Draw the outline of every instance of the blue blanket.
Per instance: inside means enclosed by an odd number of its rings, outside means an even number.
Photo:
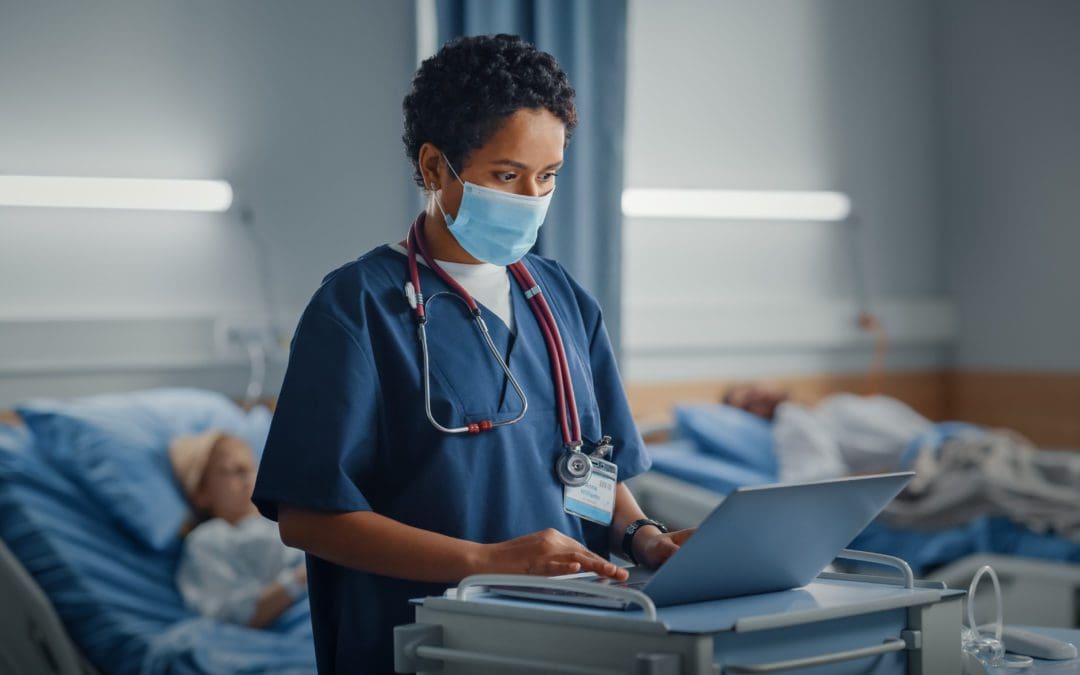
[[[917,576],[966,556],[981,553],[1005,554],[1063,562],[1080,562],[1080,543],[1053,534],[1037,533],[1004,517],[983,516],[974,519],[962,526],[938,531],[924,531],[894,528],[879,522],[872,523],[851,542],[850,548],[893,555],[907,561]]]
[[[695,484],[721,494],[727,494],[741,486],[774,483],[777,477],[770,471],[765,471],[719,458],[715,455],[699,451],[693,441],[684,439],[649,446],[650,456],[652,460],[652,470]]]
[[[71,636],[89,660],[105,674],[154,674],[312,673],[315,667],[309,608],[306,599],[295,604],[266,631],[225,625],[195,615],[186,608],[173,582],[180,542],[158,552],[148,547],[121,526],[99,502],[44,460],[26,432],[0,424],[0,536],[47,594]]]

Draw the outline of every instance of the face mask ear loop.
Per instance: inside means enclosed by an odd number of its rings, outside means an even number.
[[[436,193],[436,187],[433,181],[431,186],[432,190],[432,195],[437,207],[443,216],[446,223],[450,224],[454,221],[448,214],[441,203],[441,201]],[[454,169],[452,165],[443,153],[441,154],[447,166],[456,179],[464,186],[464,183],[460,177]]]
[[[445,154],[442,154],[444,161],[451,172],[458,181],[464,185],[464,182],[459,175],[455,170],[452,165],[446,157]]]
[[[436,187],[434,183],[432,184],[431,196],[435,203],[437,207],[443,216],[446,223],[450,223],[452,219],[448,215],[441,203],[441,201],[436,193]]]

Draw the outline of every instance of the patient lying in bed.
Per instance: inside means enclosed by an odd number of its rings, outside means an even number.
[[[178,587],[186,603],[201,614],[225,621],[260,628],[270,624],[306,592],[306,575],[303,552],[282,545],[276,524],[262,517],[251,502],[256,466],[252,451],[243,439],[212,431],[205,434],[177,438],[170,447],[170,458],[178,478],[201,521],[186,537],[176,579]]]
[[[833,394],[812,408],[791,402],[784,392],[756,384],[735,386],[724,395],[724,403],[770,421],[780,481],[791,482],[830,478],[857,473],[868,473],[915,469],[917,476],[884,513],[884,520],[897,527],[942,528],[956,527],[981,514],[1004,515],[1038,533],[1052,532],[1080,542],[1080,454],[1040,450],[1016,433],[954,422],[934,424],[900,401],[890,397]]]
[[[933,428],[933,423],[899,400],[885,396],[861,396],[845,393],[828,396],[813,408],[789,401],[787,392],[757,384],[732,386],[722,399],[725,404],[742,409],[772,422],[781,482],[791,482],[831,478],[856,473],[873,473],[897,470],[912,440]]]

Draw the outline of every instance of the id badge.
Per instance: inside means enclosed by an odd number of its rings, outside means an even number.
[[[583,485],[575,487],[564,486],[564,511],[590,521],[603,525],[610,525],[613,515],[618,468],[616,464],[590,455],[589,459],[592,464],[592,472],[587,482]]]

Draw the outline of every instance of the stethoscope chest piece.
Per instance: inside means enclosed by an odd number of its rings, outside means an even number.
[[[556,474],[560,481],[567,487],[578,487],[588,482],[592,472],[592,465],[589,457],[579,450],[568,448],[560,457],[556,464]]]

